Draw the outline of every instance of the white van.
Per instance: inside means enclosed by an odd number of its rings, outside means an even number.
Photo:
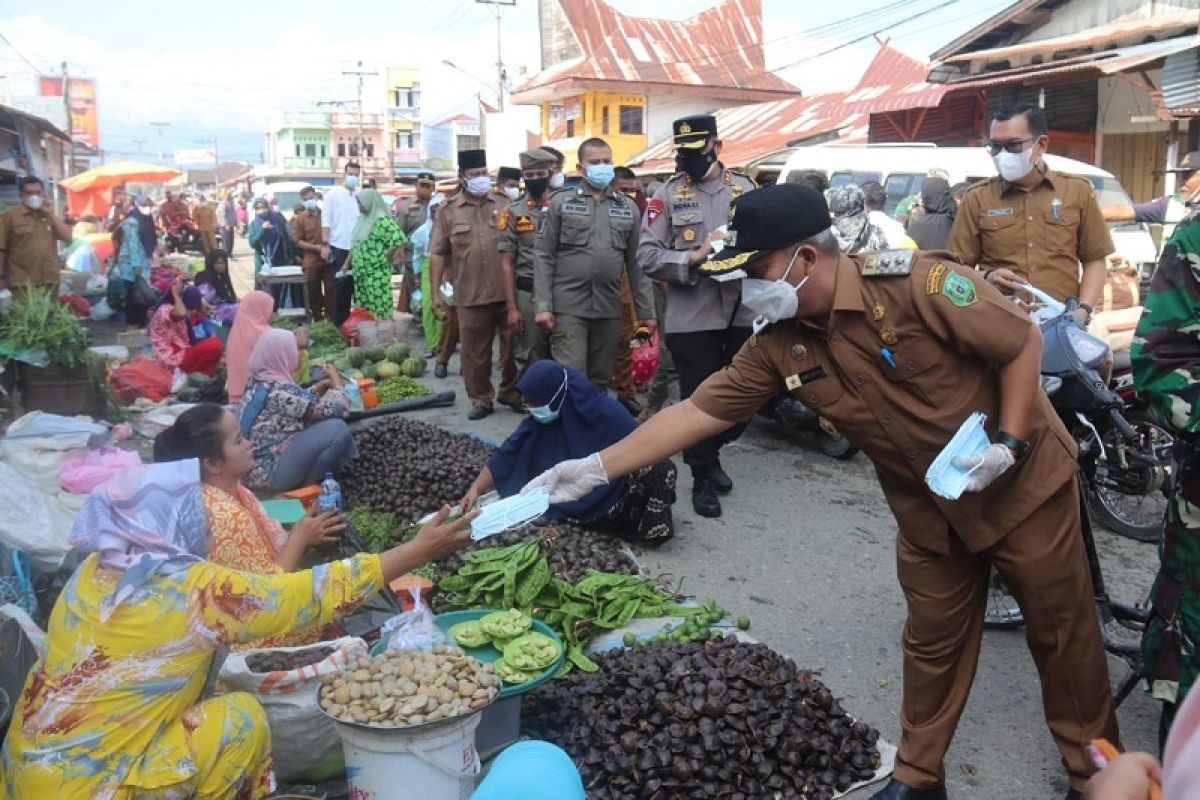
[[[254,197],[263,197],[270,201],[274,200],[275,209],[280,213],[290,222],[293,216],[295,206],[300,203],[300,191],[309,186],[314,186],[320,196],[321,188],[307,181],[278,181],[270,183],[261,182],[255,182],[252,189]]]
[[[831,145],[797,147],[787,159],[778,179],[782,183],[792,171],[817,170],[826,174],[832,186],[875,181],[884,185],[887,195],[886,213],[892,214],[902,198],[920,193],[920,186],[930,168],[941,168],[949,173],[949,183],[973,182],[994,176],[996,172],[991,156],[981,147],[940,147],[930,144],[895,145]],[[1051,169],[1086,178],[1092,183],[1100,206],[1133,204],[1121,184],[1113,175],[1091,164],[1049,154],[1044,158]],[[1152,273],[1157,257],[1157,252],[1147,225],[1139,223],[1122,223],[1109,225],[1117,254],[1137,265],[1145,277]]]

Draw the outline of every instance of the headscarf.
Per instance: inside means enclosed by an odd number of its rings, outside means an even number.
[[[884,249],[886,240],[882,232],[878,227],[870,223],[865,208],[865,197],[861,188],[853,183],[827,189],[824,194],[832,217],[833,232],[838,242],[840,251],[845,254]]]
[[[527,740],[510,746],[495,759],[483,781],[471,796],[471,800],[585,800],[585,791],[578,770],[568,754],[556,745],[545,741]]]
[[[534,407],[548,404],[562,387],[565,376],[567,387],[561,399],[560,416],[547,425],[526,417],[487,462],[499,494],[504,497],[518,494],[528,481],[562,461],[584,457],[614,444],[636,429],[637,423],[624,407],[600,391],[581,373],[551,360],[542,360],[531,365],[517,385],[527,404]],[[621,479],[596,489],[578,501],[552,506],[552,513],[559,517],[591,521],[606,514],[624,493],[626,481]]]
[[[128,217],[134,218],[138,224],[138,237],[147,259],[152,259],[157,248],[158,240],[155,222],[151,216],[141,212],[139,206],[147,204],[146,198],[139,194],[135,199],[135,203],[129,212]]]
[[[93,491],[81,508],[71,532],[71,545],[80,553],[99,553],[100,565],[123,573],[114,590],[102,603],[101,620],[106,621],[116,608],[155,575],[172,575],[204,560],[207,548],[207,527],[202,499],[199,460],[190,459],[124,469]]]
[[[957,210],[957,206],[951,193],[951,187],[946,179],[938,177],[928,177],[923,180],[921,187],[922,204],[926,213],[911,219],[907,229],[908,236],[917,244],[919,250],[939,250],[945,248],[950,236]]]
[[[361,206],[366,209],[359,217],[355,224],[352,235],[352,247],[366,241],[376,221],[381,218],[389,216],[387,205],[382,196],[374,189],[362,189],[355,193],[355,197]]]
[[[226,368],[227,372],[226,391],[232,404],[240,400],[250,375],[249,361],[255,345],[263,333],[270,329],[270,322],[274,309],[274,300],[269,293],[257,290],[249,292],[242,300],[228,338],[226,348]]]
[[[203,297],[199,289],[193,285],[189,284],[184,286],[181,292],[181,300],[184,306],[188,311],[193,312],[199,311],[202,307],[203,301]],[[168,287],[159,299],[157,306],[170,305],[174,305],[174,296],[171,287]]]
[[[194,281],[197,286],[208,284],[214,289],[217,299],[223,303],[237,303],[237,296],[229,272],[229,261],[223,250],[213,250],[206,257],[205,269],[196,275]],[[224,259],[226,263],[226,270],[222,273],[216,272],[213,267],[218,259]]]
[[[255,345],[249,360],[251,375],[255,380],[280,383],[293,383],[293,375],[299,364],[299,353],[295,337],[291,331],[272,328],[262,334]]]

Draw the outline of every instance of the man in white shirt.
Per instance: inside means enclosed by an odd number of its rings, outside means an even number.
[[[883,232],[888,248],[895,248],[903,246],[903,242],[907,235],[904,226],[890,216],[883,210],[886,204],[886,191],[880,183],[873,181],[862,184],[861,188],[864,193],[865,207],[868,213],[868,221]]]
[[[354,193],[359,186],[361,178],[361,167],[356,161],[349,161],[345,168],[344,185],[335,187],[325,192],[322,207],[322,258],[331,265],[337,277],[335,292],[334,323],[340,326],[349,315],[352,295],[352,279],[343,272],[353,267],[346,263],[352,243],[353,230],[360,213]]]

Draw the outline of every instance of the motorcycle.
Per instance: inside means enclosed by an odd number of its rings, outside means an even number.
[[[203,249],[199,230],[186,220],[179,220],[166,231],[166,249],[168,253],[184,253],[188,252],[201,253]]]
[[[826,455],[838,460],[849,460],[858,452],[857,448],[826,419],[815,413],[802,403],[786,393],[781,393],[763,407],[759,413],[791,430],[812,436],[818,449]]]

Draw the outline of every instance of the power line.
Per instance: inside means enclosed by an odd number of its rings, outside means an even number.
[[[31,60],[26,56],[0,31],[0,40],[4,43],[19,57],[39,74],[46,74],[48,70],[40,68]]]

